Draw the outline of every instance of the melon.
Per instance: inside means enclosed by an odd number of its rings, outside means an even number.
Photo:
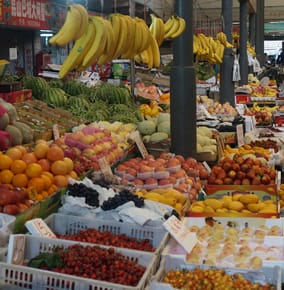
[[[5,129],[5,131],[9,133],[11,135],[12,139],[12,146],[19,145],[21,145],[23,141],[23,137],[21,131],[16,127],[12,125],[8,125]]]

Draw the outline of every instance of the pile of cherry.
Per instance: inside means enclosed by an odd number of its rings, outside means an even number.
[[[156,248],[154,248],[149,240],[139,240],[136,238],[128,236],[124,234],[114,234],[108,231],[104,231],[100,232],[99,230],[92,228],[88,228],[80,231],[75,234],[66,235],[56,234],[59,239],[71,240],[75,241],[93,243],[102,245],[119,247],[143,251],[154,252]]]
[[[64,249],[60,248],[54,248],[53,252],[47,253],[42,253],[29,261],[28,266],[45,270],[48,270],[64,274],[79,276],[84,278],[88,278],[126,285],[134,286],[138,284],[146,269],[144,266],[140,265],[136,262],[129,259],[120,253],[115,252],[114,248],[104,249],[97,246],[89,246],[85,247],[79,244],[75,244]]]

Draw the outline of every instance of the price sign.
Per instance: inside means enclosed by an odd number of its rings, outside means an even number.
[[[11,264],[22,265],[24,262],[24,252],[26,239],[25,235],[20,234],[18,235],[10,235],[9,239],[7,257],[6,262]]]
[[[133,132],[130,137],[136,144],[143,158],[145,158],[148,154],[147,150],[143,142],[140,134],[137,130]]]
[[[40,218],[37,218],[30,220],[25,223],[25,226],[32,235],[41,237],[56,238],[56,236],[44,221]]]
[[[173,214],[163,225],[166,229],[180,245],[184,248],[187,253],[190,253],[191,251],[198,241],[195,233],[190,232],[188,228],[176,217]]]
[[[98,162],[99,166],[103,175],[107,177],[109,176],[113,176],[113,173],[109,164],[105,157],[103,157],[98,160]]]
[[[243,144],[244,146],[244,137],[243,126],[244,125],[240,124],[236,126],[237,136],[238,147],[242,146]]]
[[[211,169],[207,162],[205,161],[204,160],[203,165],[208,172],[210,174],[212,170]]]
[[[54,140],[56,140],[60,138],[59,129],[57,124],[54,124],[53,127],[53,134]]]

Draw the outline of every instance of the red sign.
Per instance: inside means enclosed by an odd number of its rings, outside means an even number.
[[[48,13],[47,6],[49,5],[49,1],[41,0],[9,0],[11,1],[0,0],[0,17],[1,21],[8,25],[27,27],[32,28],[45,29],[49,29],[51,28],[47,21],[50,16]]]

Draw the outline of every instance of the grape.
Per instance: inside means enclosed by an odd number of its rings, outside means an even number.
[[[124,189],[125,190],[121,190],[118,194],[113,197],[109,198],[105,201],[103,203],[101,207],[104,211],[114,209],[121,205],[122,205],[130,201],[133,201],[136,207],[143,207],[144,205],[144,199],[133,194],[131,191]]]
[[[96,190],[86,186],[85,184],[81,183],[76,183],[72,185],[69,184],[67,188],[68,193],[70,196],[79,197],[85,197],[85,200],[87,204],[94,207],[98,207],[99,205],[99,194]]]

